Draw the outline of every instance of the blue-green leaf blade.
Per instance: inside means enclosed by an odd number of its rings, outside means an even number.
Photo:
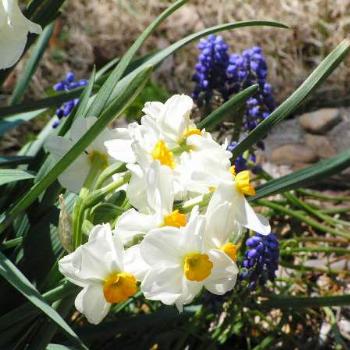
[[[350,150],[347,150],[332,158],[321,161],[314,165],[294,172],[285,176],[269,181],[257,188],[257,192],[255,196],[249,198],[251,201],[271,195],[288,191],[312,184],[314,184],[323,179],[333,175],[338,174],[343,170],[350,167]]]
[[[61,328],[66,335],[76,343],[79,347],[83,349],[87,349],[85,346],[76,334],[69,326],[61,316],[49,305],[46,302],[40,294],[30,282],[5,255],[0,252],[0,275],[9,283],[15,288],[25,297],[46,315]]]
[[[27,172],[23,170],[17,169],[0,169],[0,186],[9,183],[19,181],[21,181],[34,178],[34,175]]]
[[[234,158],[240,155],[247,149],[266,136],[267,132],[274,126],[296,110],[315,89],[325,80],[342,61],[348,53],[350,49],[350,44],[349,40],[344,40],[329,54],[311,74],[295,92],[274,110],[268,118],[263,121],[254,129],[248,134],[248,136],[238,143],[232,153]]]
[[[246,101],[256,93],[258,89],[258,85],[253,85],[236,94],[227,101],[225,103],[215,110],[204,119],[199,122],[198,125],[199,128],[212,128],[216,125],[220,123],[228,114],[232,114],[236,112],[245,105]]]

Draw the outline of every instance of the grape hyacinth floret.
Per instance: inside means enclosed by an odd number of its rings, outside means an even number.
[[[209,35],[207,39],[202,39],[198,46],[200,52],[197,63],[195,67],[196,72],[193,76],[193,79],[196,83],[192,96],[199,104],[204,103],[209,103],[213,95],[213,91],[216,90],[226,99],[228,98],[227,91],[225,84],[226,78],[226,71],[229,59],[228,46],[221,36]]]
[[[196,72],[192,78],[196,83],[192,96],[198,105],[205,104],[209,104],[215,90],[220,94],[224,101],[228,100],[230,96],[237,93],[254,84],[259,84],[259,89],[256,95],[247,100],[247,107],[243,119],[243,127],[244,131],[248,132],[254,129],[262,120],[266,119],[275,108],[275,104],[271,86],[267,81],[268,69],[266,61],[261,48],[257,46],[245,50],[240,54],[235,53],[228,55],[228,45],[221,36],[210,35],[207,39],[202,39],[198,47],[200,51],[197,63],[195,67]]]
[[[258,174],[261,170],[261,166],[256,163],[256,156],[254,153],[246,152],[242,155],[240,155],[234,160],[235,172],[239,172],[250,169],[254,174]],[[227,150],[231,152],[232,152],[237,145],[237,142],[233,141],[228,145]]]
[[[240,276],[241,280],[245,280],[249,283],[248,287],[253,290],[259,285],[263,287],[268,280],[273,281],[276,276],[275,274],[278,268],[279,250],[279,243],[276,235],[272,234],[265,236],[258,233],[246,240],[246,245],[248,249],[245,254],[242,264],[243,269]]]
[[[229,62],[227,69],[227,83],[229,86],[229,94],[234,94],[254,84],[258,84],[259,88],[258,93],[247,101],[247,108],[243,120],[243,129],[248,132],[254,129],[260,122],[268,117],[275,107],[271,85],[266,82],[268,71],[266,60],[260,47],[252,47],[252,48],[244,50],[241,55],[235,54],[230,55]]]
[[[86,86],[88,82],[86,79],[75,80],[75,74],[72,72],[68,72],[64,80],[60,81],[53,86],[54,90],[58,92],[66,91],[70,91],[80,87]],[[59,124],[61,119],[68,116],[76,105],[77,105],[80,99],[76,98],[63,103],[56,111],[57,118],[59,119],[54,122],[53,127],[56,128]]]

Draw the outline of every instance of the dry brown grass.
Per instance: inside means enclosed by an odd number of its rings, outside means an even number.
[[[350,28],[350,0],[193,0],[169,18],[146,43],[142,52],[164,47],[188,34],[206,27],[225,22],[252,19],[274,19],[290,25],[290,30],[261,28],[255,29],[242,29],[223,33],[234,52],[257,44],[262,46],[267,57],[270,69],[270,80],[275,88],[275,92],[279,100],[285,98],[338,43],[347,36]],[[172,2],[151,0],[146,1],[112,0],[70,0],[65,7],[61,22],[61,37],[66,37],[63,41],[58,39],[58,44],[65,54],[63,61],[58,64],[52,57],[53,49],[48,53],[34,80],[35,89],[39,94],[48,86],[58,79],[69,69],[76,71],[79,76],[87,77],[94,63],[99,66],[108,60],[123,53],[152,19]],[[157,75],[172,92],[190,92],[192,87],[191,76],[197,52],[194,44],[182,50],[164,64]],[[349,89],[350,67],[348,59],[328,80],[327,89],[344,96]]]

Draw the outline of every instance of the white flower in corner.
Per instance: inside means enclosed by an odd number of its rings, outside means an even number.
[[[115,137],[113,130],[106,128],[89,146],[58,178],[59,181],[62,186],[72,192],[78,193],[83,186],[91,168],[91,164],[98,158],[103,167],[107,167],[114,159],[110,158],[104,145],[104,142]],[[87,118],[78,118],[74,121],[70,130],[69,138],[57,136],[49,136],[45,144],[46,149],[51,153],[55,160],[60,160],[75,144],[98,119],[94,117],[89,117]]]
[[[39,25],[28,20],[22,13],[18,4],[18,0],[0,0],[0,46],[1,50],[0,57],[0,69],[6,69],[14,65],[18,61],[24,50],[27,40],[28,33],[40,34],[42,30]]]
[[[129,202],[139,210],[131,209],[122,214],[119,218],[117,223],[115,232],[122,240],[124,244],[128,244],[135,236],[142,236],[146,234],[151,230],[158,227],[167,226],[180,227],[186,225],[186,215],[177,210],[173,210],[174,195],[171,172],[169,168],[162,166],[157,162],[153,162],[145,175],[146,179],[147,187],[144,191],[135,191],[128,194]]]
[[[69,281],[83,288],[76,298],[75,303],[77,310],[86,316],[87,320],[91,323],[96,324],[100,323],[109,311],[112,304],[123,302],[136,293],[137,289],[137,280],[128,267],[128,262],[133,260],[134,253],[132,252],[132,256],[128,258],[129,252],[125,251],[121,242],[118,237],[113,236],[109,224],[95,226],[89,236],[89,241],[83,245],[79,247],[72,253],[62,258],[59,262],[59,270]]]
[[[250,181],[250,172],[246,170],[242,171],[237,174],[234,173],[234,167],[232,167],[230,172],[232,172],[230,181],[224,181],[218,185],[208,205],[207,212],[212,212],[226,202],[228,205],[228,212],[227,214],[233,222],[246,228],[264,235],[270,234],[271,230],[270,224],[266,218],[256,213],[245,197],[247,195],[255,195],[255,190]]]
[[[175,304],[181,312],[183,305],[190,303],[198,294],[203,287],[214,294],[221,295],[232,289],[235,283],[238,271],[236,264],[222,249],[209,249],[205,245],[203,234],[205,229],[205,217],[198,215],[198,208],[194,208],[187,226],[181,227],[164,227],[152,230],[139,245],[140,255],[149,268],[142,282],[141,288],[146,298],[153,300],[158,300],[168,305]]]

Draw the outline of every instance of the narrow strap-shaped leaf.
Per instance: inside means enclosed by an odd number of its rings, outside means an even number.
[[[269,117],[263,121],[254,129],[248,134],[248,136],[238,143],[232,153],[234,158],[238,156],[258,141],[265,137],[268,131],[274,126],[296,110],[309,95],[325,80],[342,61],[349,51],[350,47],[350,43],[349,40],[344,40],[328,55],[312,73],[295,92],[273,111]]]
[[[101,87],[94,101],[91,105],[88,112],[89,116],[99,116],[101,112],[105,106],[108,102],[113,90],[113,89],[122,76],[125,71],[136,53],[142,45],[143,43],[152,33],[158,26],[161,23],[170,15],[176,10],[186,3],[188,0],[177,0],[173,5],[168,8],[149,25],[137,39],[122,58],[116,67],[109,76],[105,83]]]
[[[157,65],[169,56],[186,45],[209,34],[227,30],[253,26],[267,26],[279,28],[289,28],[281,23],[270,21],[241,21],[243,22],[228,23],[212,27],[190,35],[178,41],[167,48],[150,55],[149,59],[142,58],[141,61],[135,60],[135,65],[138,63],[136,68],[121,80],[114,89],[113,93],[109,100],[114,99],[123,87],[128,85],[130,81],[136,74],[149,65]],[[38,101],[30,102],[24,104],[0,108],[0,118],[9,115],[18,113],[31,111],[40,108],[46,108],[50,106],[57,106],[64,102],[74,98],[79,97],[83,90],[81,87],[73,91],[61,93],[53,97],[49,97]]]
[[[244,106],[247,100],[248,99],[255,94],[258,89],[258,85],[252,85],[244,90],[237,94],[232,97],[222,105],[210,114],[204,119],[198,123],[198,128],[212,128],[216,125],[220,123],[228,114],[232,114],[236,112],[243,106]]]
[[[69,326],[61,316],[49,305],[46,302],[40,294],[30,282],[14,264],[4,255],[0,251],[0,275],[9,283],[15,288],[25,297],[45,314],[62,329],[65,334],[76,344],[83,349],[87,349],[85,346],[76,334]]]
[[[12,166],[22,164],[26,164],[30,162],[33,158],[34,157],[22,156],[0,156],[0,166]]]
[[[273,308],[294,308],[292,309],[299,308],[315,307],[334,306],[348,306],[350,303],[350,294],[345,295],[334,296],[322,297],[292,297],[278,296],[274,296],[269,299],[261,304],[262,307]]]
[[[186,45],[192,42],[213,33],[228,30],[256,26],[264,26],[280,28],[288,28],[287,26],[281,23],[273,21],[264,21],[254,20],[252,21],[243,21],[223,24],[211,27],[190,35],[178,41],[166,48],[160,51],[152,56],[132,72],[122,79],[117,85],[114,89],[113,93],[110,98],[110,100],[116,97],[123,88],[129,84],[130,80],[136,74],[146,66],[149,65],[156,66],[169,56]]]
[[[15,88],[11,97],[10,104],[13,105],[19,103],[22,99],[26,90],[28,87],[32,77],[35,72],[44,53],[46,49],[53,31],[54,24],[52,23],[44,29],[32,51],[31,56],[26,64],[24,70],[19,77],[16,84]]]
[[[143,88],[151,73],[152,69],[149,67],[142,71],[133,79],[128,87],[122,91],[116,100],[114,100],[102,114],[96,122],[78,141],[56,164],[42,179],[38,182],[10,209],[2,217],[2,221],[0,225],[0,232],[2,232],[14,219],[17,215],[31,204],[49,185],[53,183],[62,172],[80,155],[99,134],[113,119],[118,117],[136,97]]]
[[[50,343],[46,348],[46,350],[75,350],[74,348],[59,344],[54,343]]]
[[[51,107],[58,106],[67,101],[80,96],[84,88],[78,88],[68,92],[63,92],[51,97],[49,97],[36,101],[26,102],[21,104],[10,106],[0,108],[0,119],[4,118],[7,116],[13,115],[24,112],[34,111],[38,109]]]
[[[5,184],[8,183],[34,178],[34,175],[31,174],[23,170],[17,169],[0,169],[0,186]]]
[[[0,119],[0,137],[8,131],[16,127],[24,122],[28,121],[39,116],[45,111],[44,109],[40,109],[40,110],[24,113],[18,114],[14,116],[3,118],[5,119]]]
[[[280,193],[295,189],[312,184],[314,184],[322,179],[338,173],[350,166],[350,150],[347,150],[332,158],[321,161],[314,165],[294,172],[285,176],[269,181],[257,188],[257,192],[255,196],[249,198],[250,201],[278,193]]]

